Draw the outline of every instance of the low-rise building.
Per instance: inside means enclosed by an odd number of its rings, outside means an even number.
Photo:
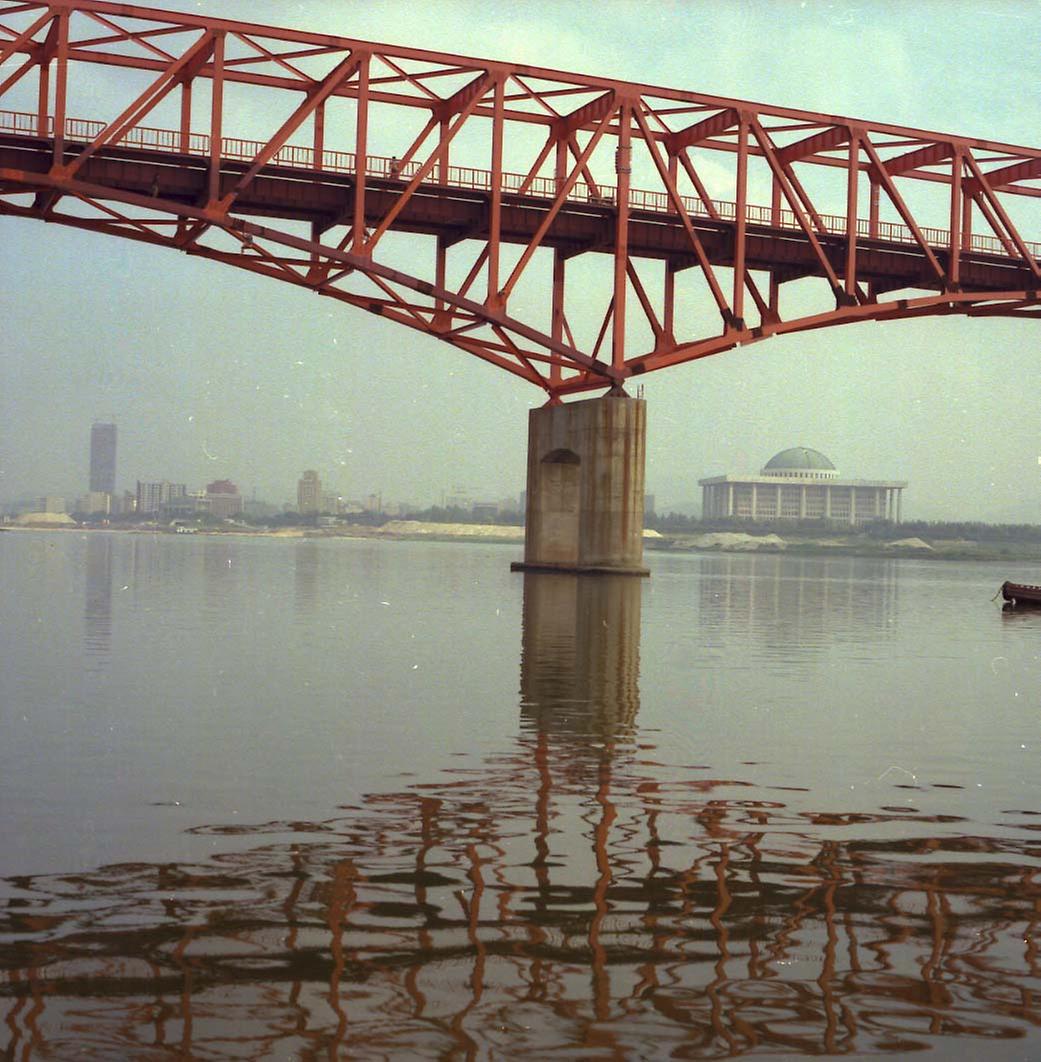
[[[89,491],[78,499],[77,506],[77,511],[88,515],[101,514],[108,516],[113,512],[113,496],[105,491]]]
[[[144,516],[155,515],[159,514],[163,507],[172,501],[184,497],[187,493],[186,484],[177,484],[166,481],[137,481],[136,488],[135,510],[137,514]]]
[[[322,497],[322,486],[320,478],[316,470],[305,470],[298,481],[297,494],[297,511],[302,514],[314,514],[321,511]]]
[[[205,492],[206,506],[210,514],[219,519],[228,519],[243,513],[243,499],[236,485],[228,480],[219,480],[208,484]]]
[[[471,508],[471,514],[475,519],[489,521],[493,521],[498,517],[500,510],[500,506],[498,502],[490,501],[473,501]]]
[[[702,515],[704,519],[734,518],[762,521],[820,519],[832,522],[856,525],[876,520],[900,521],[902,491],[907,487],[907,481],[843,478],[826,455],[807,447],[794,447],[775,454],[757,474],[727,474],[698,480],[702,490]]]
[[[163,502],[159,511],[160,518],[167,521],[184,520],[194,519],[199,512],[207,511],[208,507],[205,503],[205,496],[203,492],[189,492],[182,495],[176,495]]]

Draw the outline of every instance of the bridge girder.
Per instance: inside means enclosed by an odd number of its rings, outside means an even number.
[[[95,0],[0,0],[0,62],[13,69],[0,83],[0,214],[36,218],[189,252],[304,287],[434,336],[540,387],[551,397],[623,384],[626,379],[779,334],[846,323],[945,313],[1029,315],[1041,286],[1040,247],[1025,239],[1016,206],[1041,194],[1041,150],[569,73]],[[128,88],[115,118],[97,120],[76,111],[97,77],[119,70]],[[752,205],[766,187],[773,195],[769,206]],[[262,105],[243,107],[243,92],[256,94]]]

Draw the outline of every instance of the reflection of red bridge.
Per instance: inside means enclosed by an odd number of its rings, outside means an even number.
[[[434,335],[558,395],[609,386],[627,378],[776,334],[861,320],[940,314],[1028,314],[1037,304],[1040,247],[1022,237],[1022,206],[1041,194],[1041,150],[604,79],[90,0],[61,5],[32,0],[0,8],[0,213],[35,217],[183,250],[300,285]],[[123,95],[104,122],[71,118],[114,90]],[[790,300],[784,285],[808,279]],[[582,298],[566,299],[569,277]]]
[[[758,1053],[907,1055],[930,1048],[957,1055],[967,1041],[1014,1040],[1029,1058],[1041,1024],[1037,939],[1040,896],[1030,838],[952,836],[943,816],[799,811],[747,783],[705,778],[663,782],[621,727],[566,733],[573,700],[561,713],[539,706],[557,732],[523,733],[514,751],[440,782],[370,797],[336,820],[202,828],[215,839],[252,840],[204,865],[126,863],[88,873],[17,878],[17,901],[0,908],[0,1005],[10,1058],[64,1058],[88,1040],[105,1057],[147,1057],[157,1046],[185,1057],[237,1050],[242,1057],[321,1054],[361,1057],[591,1052],[597,1057],[636,1057],[649,1041],[683,1058]]]
[[[640,1057],[650,1042],[659,1055],[693,1057],[778,1052],[789,1055],[960,1053],[966,1039],[1017,1040],[1020,1057],[1034,1057],[1041,1024],[1041,966],[1037,945],[1041,908],[1034,811],[1009,812],[991,826],[961,817],[977,801],[948,787],[901,786],[899,806],[821,806],[810,785],[782,785],[716,777],[657,745],[659,732],[638,727],[641,587],[637,580],[525,577],[519,736],[503,747],[397,791],[369,794],[326,820],[197,826],[220,854],[203,864],[131,862],[81,874],[23,876],[0,883],[11,899],[0,907],[0,1028],[9,1030],[5,1059],[70,1057],[86,1042],[105,1057],[153,1057],[157,1047],[178,1055],[380,1057],[581,1054],[614,1058]],[[800,578],[777,581],[776,613],[841,618],[855,608],[871,629],[887,629],[891,585],[859,582],[848,570],[826,598],[803,597]],[[764,626],[729,588],[737,579],[720,569],[711,579],[734,620],[755,636]],[[301,570],[318,563],[297,552]]]

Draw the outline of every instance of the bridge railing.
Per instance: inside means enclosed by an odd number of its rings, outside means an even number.
[[[118,140],[118,147],[209,157],[210,135],[135,125]],[[349,174],[356,172],[355,153],[323,149],[319,158],[312,147],[287,143],[273,157],[268,165]],[[491,191],[491,171],[472,167],[435,164],[427,178],[429,184],[479,191]],[[502,192],[542,199],[555,199],[559,189],[557,179],[509,172],[502,174]],[[47,128],[40,131],[36,113],[0,110],[0,134],[49,139],[54,135],[54,117],[47,117]],[[418,162],[403,163],[395,157],[369,156],[366,160],[366,176],[391,180],[411,180],[421,168]],[[857,236],[893,243],[914,244],[916,239],[906,224],[879,220],[872,235],[869,219],[857,218]],[[801,227],[793,211],[748,203],[745,216],[748,224],[795,230]],[[733,201],[711,200],[712,210],[699,198],[682,196],[683,207],[691,217],[735,222],[737,207]],[[614,206],[618,188],[610,185],[590,186],[579,181],[569,192],[568,201],[596,206]],[[672,203],[665,192],[634,188],[629,193],[629,209],[653,213],[673,213]],[[265,146],[265,141],[223,136],[220,151],[223,159],[251,162]],[[66,141],[89,143],[107,127],[105,122],[70,117],[65,124]],[[1007,255],[1007,248],[995,236],[972,234],[970,250]],[[826,233],[841,236],[847,232],[845,215],[817,214]],[[924,226],[919,230],[930,245],[943,250],[949,245],[949,230]],[[1027,241],[1026,248],[1041,260],[1041,243]]]

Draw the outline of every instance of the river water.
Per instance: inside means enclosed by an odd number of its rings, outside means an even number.
[[[1003,578],[1038,581],[1026,566],[848,558],[650,553],[650,580],[510,574],[517,547],[475,544],[14,531],[0,535],[0,1043],[9,1058],[634,1058],[933,1052],[937,1058],[1034,1058],[1041,1052],[1041,613],[1006,614],[990,599]]]

